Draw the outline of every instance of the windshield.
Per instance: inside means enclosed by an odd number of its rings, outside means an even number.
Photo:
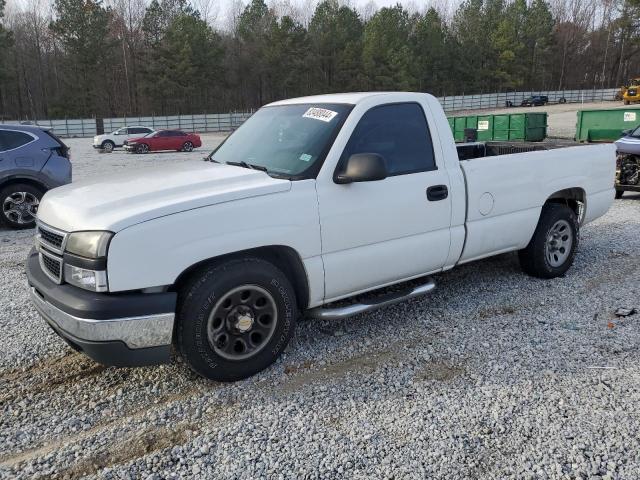
[[[310,171],[317,171],[329,149],[338,131],[351,109],[352,105],[332,104],[298,104],[266,107],[255,112],[246,122],[212,153],[211,160],[222,163],[243,164],[264,169],[268,172],[289,177],[299,177]]]

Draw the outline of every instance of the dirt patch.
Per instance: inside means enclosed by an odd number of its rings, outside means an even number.
[[[585,290],[602,289],[606,289],[610,288],[610,285],[615,284],[619,281],[620,277],[625,277],[631,275],[637,275],[638,270],[640,267],[640,256],[634,255],[618,255],[614,254],[609,256],[609,262],[614,265],[615,270],[609,270],[605,273],[597,273],[589,278],[585,283]]]
[[[415,379],[419,381],[449,381],[463,374],[465,370],[463,366],[450,364],[445,362],[429,362],[420,369],[415,375]]]
[[[59,474],[63,477],[67,475],[72,478],[76,478],[91,474],[95,474],[103,468],[126,463],[154,452],[166,449],[187,442],[196,428],[188,423],[183,423],[173,427],[148,428],[116,443],[110,443],[106,448],[89,458],[82,459],[67,470],[60,470]]]
[[[2,392],[0,396],[0,406],[18,397],[50,391],[52,387],[58,387],[101,374],[107,367],[96,363],[80,353],[71,352],[61,357],[56,357],[37,363],[27,369],[15,369],[0,374],[0,385]]]
[[[77,444],[90,437],[97,436],[102,432],[110,428],[115,429],[122,425],[126,425],[139,420],[151,411],[159,411],[174,402],[181,401],[193,394],[197,392],[202,393],[202,389],[195,385],[191,388],[177,393],[172,393],[163,397],[156,398],[153,404],[148,404],[120,412],[114,419],[101,422],[86,430],[63,437],[59,437],[54,441],[50,441],[38,447],[28,449],[17,454],[9,454],[0,458],[0,466],[14,468],[25,462],[45,456],[59,449],[68,444]],[[164,429],[162,428],[145,430],[143,434],[153,431],[159,431]],[[84,459],[85,463],[91,459]]]
[[[289,393],[307,385],[314,384],[342,377],[349,374],[355,374],[359,375],[374,372],[382,363],[386,364],[400,361],[406,357],[406,353],[389,350],[379,352],[361,354],[347,359],[341,362],[313,369],[291,369],[292,372],[297,372],[297,375],[293,375],[277,387],[280,392]]]
[[[516,310],[513,306],[506,305],[504,306],[494,307],[482,309],[478,312],[478,317],[484,319],[496,316],[507,315],[515,314]]]

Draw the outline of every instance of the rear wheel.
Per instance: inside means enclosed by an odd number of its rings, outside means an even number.
[[[541,278],[554,278],[562,275],[569,269],[573,262],[579,238],[579,227],[576,215],[572,209],[565,205],[554,203],[549,203],[544,206],[537,226],[533,236],[526,248],[519,251],[519,258],[522,269],[529,275]]]
[[[219,381],[234,381],[248,377],[266,368],[276,360],[285,348],[293,334],[297,317],[295,293],[287,277],[272,264],[253,256],[229,261],[200,270],[181,291],[178,312],[177,345],[181,355],[195,372],[209,379]]]
[[[193,151],[194,147],[193,143],[189,141],[188,141],[184,143],[181,149],[181,151],[185,152],[189,152]]]
[[[149,146],[146,144],[142,143],[137,145],[135,152],[139,154],[144,154],[149,152]]]
[[[2,203],[2,214],[0,217],[0,223],[15,229],[26,229],[35,227],[36,216],[40,200],[43,196],[43,192],[34,186],[26,184],[13,184],[3,188],[0,192],[0,200]]]

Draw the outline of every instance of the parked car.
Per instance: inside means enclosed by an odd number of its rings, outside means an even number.
[[[617,158],[616,181],[615,185],[616,191],[615,197],[618,199],[622,197],[625,191],[629,191],[640,192],[640,126],[623,132],[624,136],[615,142],[617,150]]]
[[[54,190],[44,197],[38,215],[38,243],[26,262],[32,302],[51,327],[75,347],[103,364],[124,366],[169,362],[172,343],[193,370],[210,379],[230,381],[247,377],[271,365],[286,348],[300,314],[319,319],[340,319],[430,292],[436,285],[429,275],[489,256],[517,250],[522,268],[529,275],[549,279],[564,275],[574,260],[581,226],[605,214],[614,198],[615,148],[611,145],[583,146],[534,151],[514,145],[509,155],[487,143],[461,144],[466,160],[461,160],[443,109],[435,97],[427,94],[374,92],[324,95],[275,102],[257,111],[204,161],[159,166],[123,176],[96,179]],[[381,297],[380,288],[398,285]]]
[[[107,134],[98,135],[94,136],[93,143],[93,148],[100,149],[106,152],[110,152],[119,147],[122,147],[128,139],[135,138],[155,132],[153,128],[142,126],[126,126]]]
[[[548,97],[546,96],[539,95],[535,95],[524,99],[521,104],[521,106],[543,106],[547,104],[548,102]]]
[[[69,148],[47,128],[31,125],[0,125],[0,200],[2,207],[0,218],[0,224],[17,229],[34,228],[39,202],[46,191],[71,182],[72,168],[69,158]]]
[[[187,133],[180,130],[160,130],[143,137],[135,138],[126,141],[124,147],[126,151],[137,153],[146,153],[152,151],[158,151],[171,150],[189,152],[202,145],[200,136],[194,133]]]

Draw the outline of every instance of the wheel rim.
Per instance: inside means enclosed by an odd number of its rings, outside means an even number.
[[[187,152],[189,152],[193,150],[193,146],[191,142],[186,142],[183,147],[183,150]]]
[[[545,245],[545,252],[548,263],[553,267],[558,267],[564,264],[570,254],[573,242],[573,233],[569,223],[565,220],[558,220],[551,228],[548,233]]]
[[[3,212],[6,218],[17,224],[24,225],[34,222],[36,216],[39,203],[39,199],[34,194],[27,192],[14,192],[3,200]]]
[[[231,290],[221,297],[215,305],[208,319],[207,326],[207,333],[210,346],[220,356],[229,360],[244,360],[256,355],[265,347],[273,335],[277,322],[277,307],[273,296],[265,289],[256,285],[242,285]]]
[[[103,145],[103,149],[108,152],[111,152],[113,149],[113,144],[109,142],[107,142]]]
[[[149,149],[149,147],[145,144],[141,144],[138,148],[139,152],[142,153],[147,153]]]

